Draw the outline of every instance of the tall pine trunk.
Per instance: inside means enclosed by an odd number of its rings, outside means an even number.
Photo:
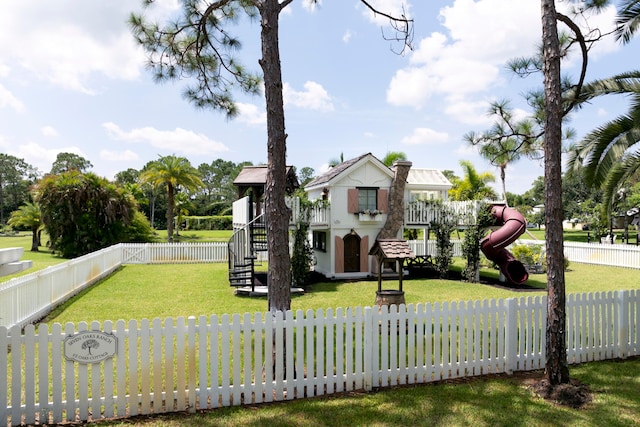
[[[266,0],[260,3],[262,58],[260,62],[264,76],[267,119],[267,175],[265,193],[265,208],[269,259],[268,272],[268,308],[272,313],[289,310],[291,278],[288,236],[289,214],[285,203],[286,175],[286,139],[282,87],[282,81],[278,34],[280,5],[278,0]]]
[[[562,174],[561,167],[562,119],[562,102],[560,80],[560,53],[555,4],[554,0],[541,0],[542,12],[543,63],[545,99],[544,174],[545,190],[545,225],[548,299],[547,304],[546,353],[546,376],[551,386],[570,382],[566,351],[566,305],[564,267],[562,217]]]

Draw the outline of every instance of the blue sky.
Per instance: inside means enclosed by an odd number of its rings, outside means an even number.
[[[307,166],[321,174],[331,159],[355,157],[368,151],[381,158],[389,151],[404,151],[415,167],[450,169],[461,175],[459,160],[470,160],[478,170],[499,173],[462,140],[465,133],[487,129],[492,123],[485,113],[491,100],[510,98],[515,108],[526,108],[519,95],[526,90],[541,85],[536,76],[523,80],[510,74],[504,66],[507,59],[532,55],[540,41],[540,2],[531,0],[437,0],[425,1],[377,0],[370,3],[393,14],[403,7],[414,20],[414,49],[402,56],[393,52],[400,47],[384,39],[382,34],[391,34],[384,21],[373,17],[358,0],[324,0],[314,9],[304,0],[296,0],[281,14],[280,43],[284,85],[288,163],[300,168]],[[58,152],[75,152],[93,162],[93,171],[108,178],[129,167],[138,169],[161,155],[175,154],[189,158],[194,166],[220,158],[236,162],[249,161],[257,164],[266,162],[266,122],[264,97],[235,94],[241,114],[230,122],[219,112],[197,110],[182,97],[183,82],[156,84],[145,69],[145,54],[134,42],[126,22],[129,12],[139,11],[141,2],[130,0],[91,2],[84,0],[23,0],[3,3],[0,30],[0,152],[19,157],[47,173]],[[592,50],[587,80],[637,68],[640,46],[638,39],[623,48],[609,37]],[[580,138],[594,127],[627,110],[625,99],[602,99],[572,115],[572,124]],[[238,57],[246,66],[258,71],[259,47],[259,23],[243,22],[231,29],[244,43]],[[507,191],[523,193],[543,171],[540,162],[522,160],[507,168]],[[158,0],[153,14],[163,20],[176,11],[177,0]],[[588,22],[605,32],[611,28],[615,11],[611,8]],[[578,58],[564,64],[563,72],[577,76]]]

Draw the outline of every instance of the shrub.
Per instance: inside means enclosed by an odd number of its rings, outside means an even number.
[[[185,230],[232,230],[232,215],[224,215],[222,216],[185,216],[182,218],[185,224],[184,227]]]

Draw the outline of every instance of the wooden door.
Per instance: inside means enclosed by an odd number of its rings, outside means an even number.
[[[344,244],[344,272],[360,272],[360,237],[354,234],[348,234],[343,238]]]

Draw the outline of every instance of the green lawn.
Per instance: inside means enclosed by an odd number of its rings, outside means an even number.
[[[155,318],[200,315],[267,312],[266,298],[243,297],[233,295],[233,289],[228,284],[226,263],[210,264],[134,265],[125,265],[114,274],[80,294],[56,310],[46,321],[50,323],[77,322],[81,321]],[[514,290],[481,284],[474,284],[458,281],[434,279],[404,280],[405,299],[408,304],[442,301],[464,301],[527,296],[545,295],[546,275],[532,275],[528,283],[539,290]],[[312,310],[343,307],[374,306],[378,282],[371,280],[358,282],[329,282],[312,285],[305,294],[292,296],[292,310]],[[566,275],[567,293],[578,293],[640,288],[637,270],[572,263]],[[397,289],[398,283],[390,280],[383,283],[384,289]],[[496,270],[483,270],[486,275],[497,275]]]
[[[382,390],[371,393],[356,392],[327,397],[253,406],[225,408],[192,415],[178,414],[134,418],[122,421],[104,421],[95,424],[114,426],[182,427],[195,425],[210,426],[405,426],[410,425],[423,426],[553,426],[560,425],[583,426],[619,426],[640,425],[640,358],[624,361],[610,361],[571,366],[571,377],[589,384],[594,393],[594,401],[584,409],[571,409],[555,405],[536,396],[526,385],[531,374],[480,378]],[[53,313],[46,321],[54,322],[156,318],[207,314],[261,312],[267,309],[266,299],[235,296],[227,281],[226,263],[214,264],[166,265],[126,265],[113,275],[74,298]],[[539,290],[515,291],[486,285],[431,279],[404,281],[406,303],[445,301],[463,301],[495,298],[545,295],[545,275],[533,275],[528,283]],[[310,309],[373,305],[377,286],[375,281],[345,283],[331,282],[314,285],[304,295],[292,297],[292,309]],[[566,275],[567,292],[589,292],[640,288],[636,269],[632,270],[572,263]],[[385,288],[395,288],[397,281],[385,282]],[[495,271],[485,270],[483,274],[498,275]],[[46,253],[43,258],[58,259]],[[28,259],[37,254],[27,252]]]
[[[386,389],[371,393],[357,392],[319,398],[298,400],[283,403],[223,408],[191,415],[185,414],[160,415],[153,417],[137,417],[121,421],[103,421],[95,424],[116,427],[144,426],[149,427],[183,427],[192,426],[219,427],[262,426],[279,427],[298,426],[302,427],[345,426],[376,426],[381,427],[430,426],[447,427],[451,426],[498,427],[524,426],[539,427],[563,426],[582,427],[623,427],[640,425],[640,359],[591,363],[570,367],[571,377],[589,385],[593,393],[593,401],[581,410],[556,405],[537,397],[528,385],[542,373],[519,374],[514,376],[482,377],[474,379]]]

